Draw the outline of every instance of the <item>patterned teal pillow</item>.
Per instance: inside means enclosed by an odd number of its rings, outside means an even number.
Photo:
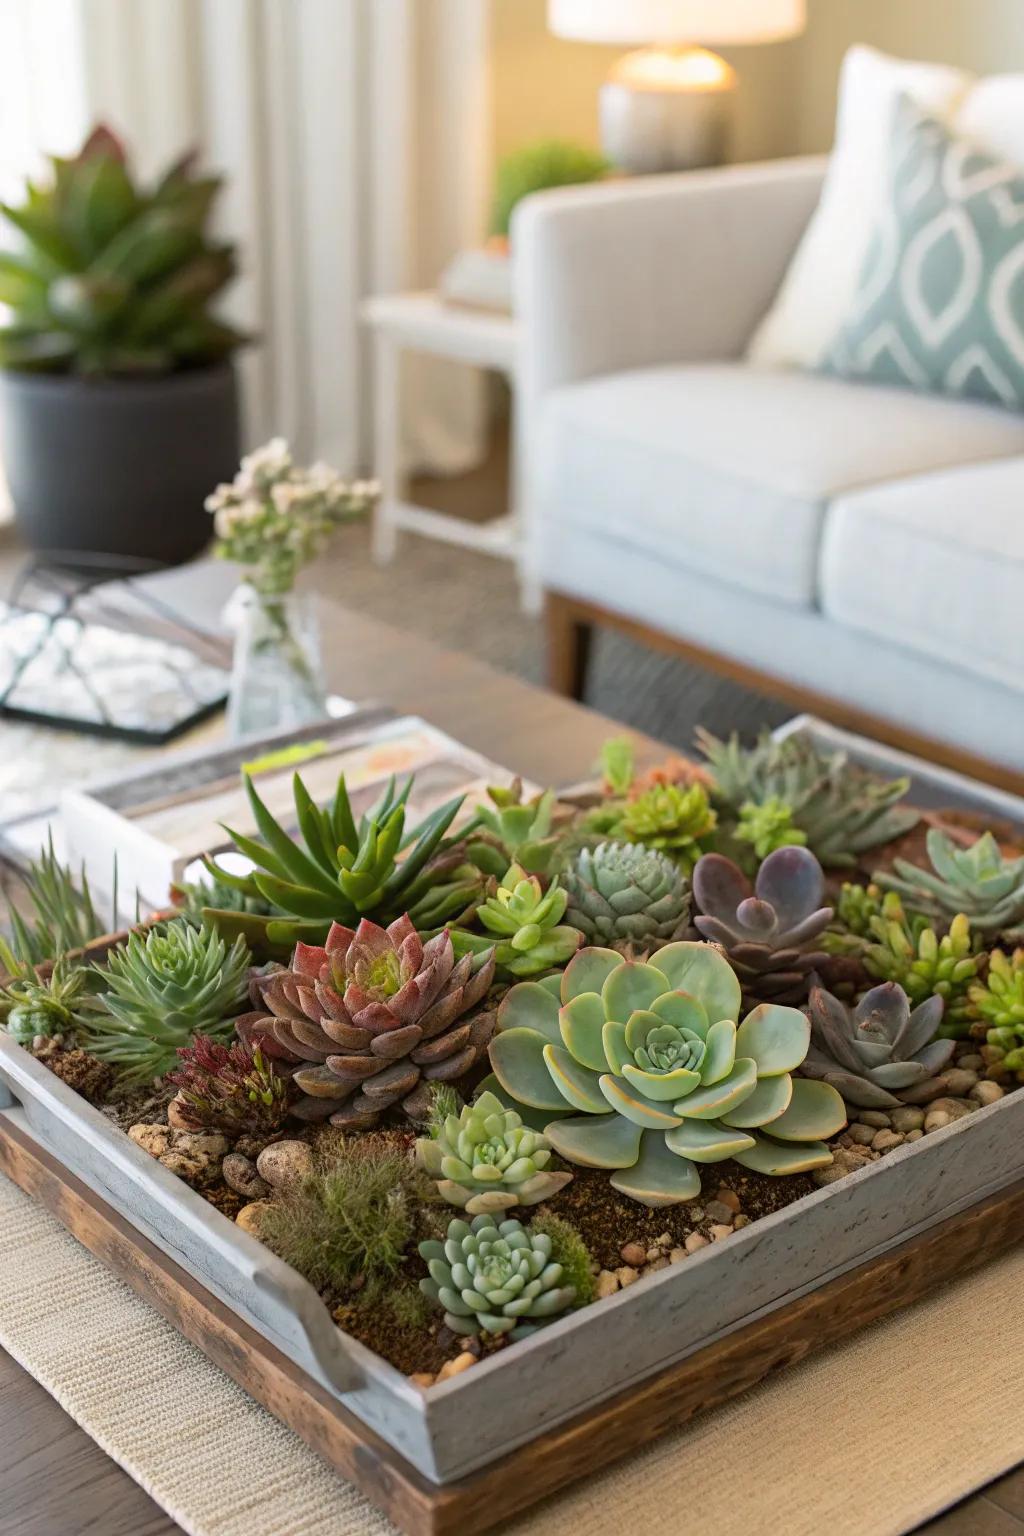
[[[891,141],[889,183],[853,307],[826,358],[825,368],[844,375],[995,402],[1024,409],[1024,172],[954,136],[905,97],[897,103]]]

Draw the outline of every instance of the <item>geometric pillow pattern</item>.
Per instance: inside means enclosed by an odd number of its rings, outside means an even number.
[[[995,402],[1024,410],[1024,176],[1020,169],[954,136],[935,118],[925,115],[908,97],[899,98],[892,125],[889,182],[852,307],[825,358],[824,368],[845,375]]]

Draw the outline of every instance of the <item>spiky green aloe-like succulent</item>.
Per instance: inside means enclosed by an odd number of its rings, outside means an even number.
[[[457,1217],[449,1225],[445,1241],[421,1242],[419,1252],[427,1262],[430,1277],[420,1281],[420,1288],[431,1301],[444,1308],[446,1326],[460,1335],[526,1332],[568,1309],[576,1298],[574,1287],[562,1285],[563,1267],[552,1261],[552,1238],[545,1233],[533,1233],[516,1219],[507,1219],[497,1226],[490,1215],[479,1215],[470,1224]]]
[[[590,943],[615,948],[653,951],[681,937],[689,926],[690,890],[686,876],[672,859],[657,851],[637,844],[606,842],[594,849],[584,848],[563,877],[569,901],[566,918]]]
[[[948,920],[961,913],[967,917],[975,933],[993,937],[1001,933],[1015,939],[1014,929],[1021,928],[1020,937],[1024,935],[1024,858],[1005,859],[994,837],[987,831],[968,848],[960,847],[938,827],[929,830],[926,843],[931,872],[902,860],[895,861],[893,872],[881,872],[874,877],[880,887],[898,893],[908,910],[932,918]]]
[[[735,734],[725,743],[703,730],[697,732],[698,745],[707,758],[715,780],[715,797],[738,816],[745,803],[762,805],[775,798],[791,807],[793,823],[806,834],[807,844],[825,867],[852,867],[861,853],[889,842],[909,831],[920,820],[917,811],[899,805],[910,785],[906,777],[886,783],[848,761],[846,753],[822,754],[808,737],[795,734],[777,742],[769,731],[763,732],[754,748],[743,748]]]
[[[456,927],[450,929],[455,955],[480,954],[493,947],[497,970],[518,978],[526,978],[565,964],[581,945],[582,935],[576,928],[562,924],[568,897],[555,878],[545,892],[538,877],[528,875],[522,867],[514,864],[477,909],[474,919],[487,930],[487,936],[474,934]]]
[[[234,248],[211,241],[207,226],[220,181],[195,175],[192,154],[172,166],[155,186],[144,189],[131,178],[122,144],[107,128],[97,127],[74,158],[52,158],[50,185],[29,185],[22,206],[0,205],[0,213],[16,230],[17,246],[0,254],[0,301],[12,310],[10,321],[0,330],[0,368],[95,375],[152,374],[209,363],[228,355],[244,338],[208,312],[210,303],[235,274]]]
[[[624,962],[616,952],[598,947],[581,950],[561,976],[515,986],[504,999],[490,1056],[496,1083],[512,1103],[525,1106],[535,1119],[551,1114],[544,1130],[556,1151],[572,1163],[613,1170],[612,1184],[620,1192],[648,1206],[673,1205],[700,1193],[698,1165],[732,1158],[754,1171],[778,1176],[829,1165],[832,1155],[823,1140],[846,1123],[842,1099],[830,1085],[792,1078],[806,1055],[811,1035],[807,1019],[798,1009],[760,1005],[737,1027],[741,998],[739,982],[727,961],[710,945],[684,942],[667,946],[646,963]]]
[[[550,1143],[544,1134],[527,1128],[518,1112],[507,1109],[493,1093],[484,1090],[473,1104],[464,1106],[460,1114],[449,1114],[435,1129],[434,1135],[416,1140],[417,1158],[427,1173],[437,1181],[443,1199],[466,1210],[472,1216],[493,1214],[519,1206],[532,1206],[550,1198],[571,1181],[571,1173],[549,1171]]]
[[[936,1038],[943,1015],[943,1000],[934,994],[912,1010],[906,991],[891,981],[869,990],[853,1010],[819,986],[811,990],[809,1011],[813,1041],[801,1069],[804,1075],[831,1083],[851,1106],[863,1109],[886,1109],[926,1099],[937,1075],[948,1066],[956,1049],[954,1040]]]
[[[18,1044],[29,1047],[37,1037],[75,1037],[86,1025],[98,1006],[88,970],[74,965],[63,955],[55,962],[49,977],[37,976],[30,966],[19,968],[19,973],[0,992],[0,1023]]]
[[[363,916],[388,923],[407,912],[418,929],[434,928],[462,913],[481,885],[477,870],[452,869],[450,859],[434,860],[442,839],[462,804],[461,796],[438,808],[415,829],[406,831],[406,804],[414,782],[411,776],[399,790],[392,776],[375,805],[356,824],[343,775],[339,779],[331,808],[318,808],[296,772],[292,786],[302,846],[285,832],[260,798],[248,774],[242,777],[261,841],[226,828],[237,849],[257,866],[250,876],[236,876],[206,861],[213,877],[249,897],[262,897],[286,917],[219,912],[211,915],[221,932],[265,936],[272,945],[324,944],[333,922],[355,927]]]
[[[1024,949],[1019,948],[1010,956],[997,949],[990,954],[988,974],[985,983],[978,982],[970,987],[970,1001],[978,1016],[991,1026],[987,1033],[987,1043],[1007,1051],[1003,1064],[1012,1071],[1024,1071]]]
[[[969,995],[971,984],[978,977],[979,963],[967,917],[959,913],[951,922],[948,933],[940,938],[933,927],[923,926],[923,918],[909,918],[897,893],[889,891],[883,899],[881,914],[870,919],[871,941],[864,944],[862,956],[865,969],[876,979],[898,982],[915,1005],[934,995],[942,998],[946,1008],[939,1033],[948,1039],[966,1034],[973,1015]]]
[[[164,1076],[178,1063],[178,1048],[189,1045],[196,1034],[206,1035],[222,1041],[231,1038],[236,1017],[247,1000],[251,953],[240,936],[229,950],[226,941],[209,927],[197,929],[181,918],[142,933],[133,931],[126,943],[109,952],[105,967],[96,973],[102,987],[101,998],[105,1012],[92,1017],[83,1035],[86,1048],[95,1056],[124,1069],[126,1081],[141,1081]]]
[[[666,853],[688,872],[703,851],[701,840],[709,837],[716,825],[717,817],[710,805],[706,789],[700,782],[685,786],[668,783],[654,785],[622,803],[613,835],[623,841],[644,846]]]
[[[0,933],[0,966],[13,975],[24,966],[33,967],[71,950],[80,949],[104,933],[105,925],[94,905],[84,867],[76,874],[56,857],[51,830],[47,842],[24,876],[24,886],[33,911],[33,919],[27,922],[15,906],[10,912],[11,938],[9,943]],[[116,912],[117,890],[117,869],[115,860],[113,872],[113,905]]]

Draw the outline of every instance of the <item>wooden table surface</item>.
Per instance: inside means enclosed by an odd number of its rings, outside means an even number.
[[[501,764],[543,783],[569,782],[588,775],[608,734],[624,734],[623,728],[586,709],[498,673],[471,657],[452,653],[331,605],[324,624],[324,651],[331,689],[349,697],[381,700],[402,711],[415,712]],[[171,1536],[181,1529],[69,1419],[46,1391],[0,1350],[0,1536]],[[1018,1471],[927,1528],[947,1536],[1024,1536],[1024,1471]],[[187,606],[210,613],[213,594],[190,576]],[[653,761],[660,753],[656,743],[633,732],[640,761]]]

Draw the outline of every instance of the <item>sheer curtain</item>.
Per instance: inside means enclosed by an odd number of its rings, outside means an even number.
[[[303,454],[323,456],[347,471],[371,467],[369,358],[359,319],[360,302],[370,294],[433,284],[449,256],[480,236],[488,163],[488,28],[486,0],[0,0],[0,55],[8,64],[0,107],[0,195],[11,195],[45,150],[67,151],[94,120],[104,119],[125,136],[138,169],[147,175],[193,144],[228,178],[220,215],[224,231],[240,242],[243,272],[226,306],[235,320],[259,338],[242,360],[248,441],[284,433]],[[453,471],[473,461],[483,428],[484,392],[479,380],[432,365],[411,372],[408,456],[411,463]]]

